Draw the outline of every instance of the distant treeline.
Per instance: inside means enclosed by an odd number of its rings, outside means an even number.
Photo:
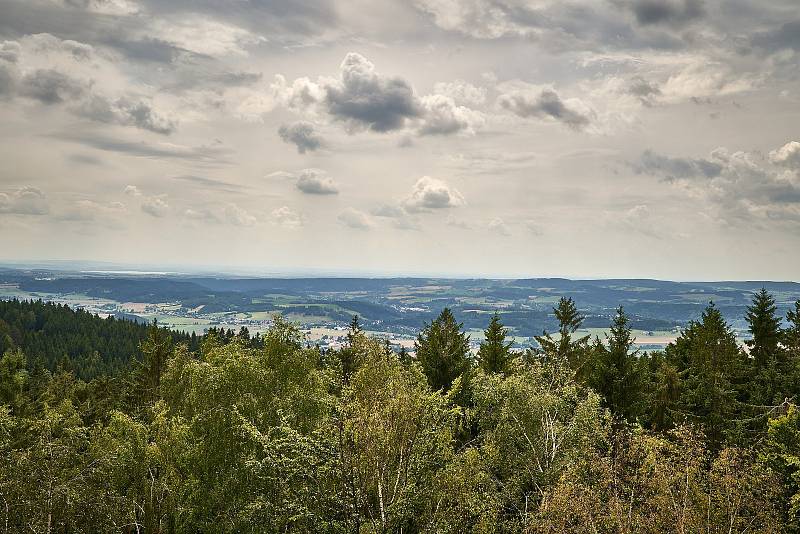
[[[21,349],[31,361],[52,371],[59,367],[65,370],[74,371],[77,377],[88,380],[101,375],[113,375],[128,368],[132,360],[141,360],[140,344],[147,336],[148,326],[142,322],[136,322],[111,316],[104,319],[81,309],[74,310],[67,306],[40,301],[22,301],[15,299],[0,302],[0,353],[17,348]],[[197,336],[179,332],[169,332],[174,343],[186,343],[196,350],[199,343]]]
[[[800,300],[782,318],[771,295],[764,289],[754,296],[744,315],[751,337],[742,348],[717,307],[710,303],[664,351],[638,352],[626,309],[618,307],[603,339],[580,335],[585,318],[571,298],[562,298],[551,312],[556,329],[536,337],[536,347],[514,352],[499,313],[489,319],[477,356],[469,352],[469,338],[451,310],[445,308],[418,333],[413,354],[367,336],[354,316],[341,349],[323,350],[310,346],[300,330],[279,317],[263,335],[212,329],[201,339],[184,337],[157,326],[105,319],[41,302],[7,304],[3,315],[9,342],[0,360],[0,532],[183,533],[205,532],[288,533],[654,533],[800,533],[800,411],[795,407],[800,390]],[[120,363],[85,380],[76,375],[84,362],[96,358]],[[77,346],[70,365],[43,366],[37,353],[66,352]],[[77,343],[70,328],[98,340]],[[27,336],[39,339],[40,346],[24,342]]]

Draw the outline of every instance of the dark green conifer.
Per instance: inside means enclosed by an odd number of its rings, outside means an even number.
[[[482,369],[487,373],[505,373],[512,356],[510,348],[513,342],[506,342],[507,332],[500,321],[499,313],[495,312],[488,326],[484,332],[485,339],[480,345],[478,352],[479,364]]]

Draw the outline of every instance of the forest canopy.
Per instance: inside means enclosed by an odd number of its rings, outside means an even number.
[[[774,300],[766,290],[755,295],[746,315],[751,337],[742,347],[713,303],[663,351],[637,351],[627,313],[618,307],[604,339],[580,335],[583,318],[578,303],[564,297],[552,311],[560,328],[537,337],[537,347],[512,352],[501,313],[490,318],[480,350],[472,354],[462,325],[448,308],[419,332],[413,351],[400,351],[366,334],[354,316],[343,348],[324,351],[310,344],[298,328],[277,315],[265,334],[212,330],[200,338],[177,334],[159,326],[105,318],[43,302],[0,301],[0,528],[4,532],[408,532],[800,532],[800,414],[795,406],[800,380],[800,300],[785,318],[777,316]]]

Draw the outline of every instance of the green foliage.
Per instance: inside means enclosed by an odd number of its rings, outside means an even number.
[[[607,345],[598,342],[593,345],[586,373],[586,383],[604,398],[604,405],[610,409],[612,413],[628,421],[635,421],[643,408],[644,370],[639,360],[639,352],[634,347],[634,340],[628,320],[623,308],[619,307],[614,318],[609,335],[606,336]]]
[[[448,390],[455,379],[470,368],[469,351],[469,337],[462,332],[462,325],[456,322],[455,318],[448,308],[444,308],[438,317],[421,331],[415,343],[416,356],[431,387],[435,390]]]
[[[755,364],[752,372],[754,384],[752,399],[756,404],[766,404],[775,401],[782,391],[781,384],[781,378],[787,370],[785,365],[782,351],[779,345],[781,334],[781,320],[776,313],[777,309],[773,297],[763,288],[753,298],[752,305],[747,308],[747,312],[745,316],[752,338],[745,342],[749,349],[749,354]]]
[[[132,361],[141,359],[140,345],[148,335],[147,325],[112,317],[104,319],[83,310],[72,310],[68,306],[40,301],[21,301],[15,300],[0,301],[0,354],[10,349],[19,348],[31,359],[39,359],[48,370],[54,371],[59,367],[73,371],[80,378],[88,380],[103,375],[115,374],[124,370]],[[173,342],[191,342],[191,337],[175,332],[169,332]]]
[[[627,316],[619,309],[605,344],[572,339],[581,322],[573,303],[564,299],[558,312],[561,336],[533,357],[508,359],[505,331],[496,316],[488,325],[479,368],[471,368],[466,335],[447,309],[417,339],[417,354],[398,355],[353,324],[343,349],[324,354],[309,345],[301,330],[277,316],[264,336],[213,330],[194,350],[154,324],[144,333],[141,365],[85,381],[66,363],[55,370],[15,347],[0,358],[0,532],[215,532],[448,533],[681,532],[799,532],[800,522],[800,418],[792,403],[754,408],[748,381],[756,361],[746,357],[713,305],[663,353],[640,354],[635,350]],[[792,354],[797,315],[791,315],[778,348]],[[742,428],[762,439],[742,438]]]
[[[507,371],[512,355],[510,348],[513,342],[506,342],[507,331],[500,321],[499,314],[495,312],[488,326],[484,332],[485,340],[480,344],[478,355],[480,368],[487,373],[502,373]]]
[[[557,306],[553,308],[554,314],[559,323],[559,337],[555,339],[545,331],[541,336],[534,336],[540,348],[534,353],[541,357],[558,360],[560,365],[566,365],[575,373],[579,375],[586,371],[582,368],[585,363],[589,350],[588,346],[589,336],[583,336],[573,340],[572,336],[583,324],[584,318],[578,311],[573,299],[562,297]]]
[[[681,395],[677,408],[689,421],[703,426],[713,446],[721,446],[728,433],[733,430],[735,419],[740,416],[736,383],[743,375],[745,359],[733,333],[713,304],[709,304],[698,322],[692,322],[676,341],[665,350],[667,362],[676,368],[681,378]]]

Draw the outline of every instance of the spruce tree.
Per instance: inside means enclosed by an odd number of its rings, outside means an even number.
[[[638,360],[639,352],[634,347],[634,340],[628,318],[621,305],[617,310],[611,326],[610,334],[606,334],[607,345],[596,343],[592,350],[590,367],[587,371],[587,383],[604,398],[605,404],[612,413],[625,420],[632,421],[641,413],[643,396],[644,376]]]
[[[590,336],[583,336],[573,341],[572,336],[582,325],[584,318],[578,311],[572,298],[562,297],[557,306],[553,308],[554,314],[559,323],[559,338],[555,339],[545,331],[541,336],[534,336],[540,348],[537,352],[547,358],[555,358],[560,362],[568,365],[570,369],[578,375],[582,374],[581,368],[585,361],[588,350],[588,343]]]
[[[752,305],[747,308],[746,318],[752,338],[745,342],[748,347],[753,366],[749,390],[752,403],[761,404],[770,404],[777,400],[776,395],[780,397],[782,366],[781,350],[779,346],[781,335],[781,319],[776,313],[777,309],[773,298],[763,287],[753,298]]]
[[[173,351],[173,340],[170,332],[165,328],[160,327],[155,319],[149,328],[147,337],[141,344],[141,348],[144,358],[140,371],[140,375],[145,391],[145,398],[151,400],[160,397],[160,390],[161,378],[166,368],[167,361]]]
[[[421,331],[415,343],[416,356],[433,390],[449,390],[454,380],[470,368],[469,355],[469,337],[462,330],[463,325],[456,322],[455,318],[449,308],[444,308],[438,317]]]
[[[358,366],[357,350],[358,340],[363,334],[358,315],[354,315],[351,320],[346,337],[347,341],[346,346],[341,348],[338,353],[341,365],[341,376],[343,384],[349,384],[350,379],[355,372]]]
[[[510,349],[513,342],[506,342],[507,331],[500,321],[499,315],[496,311],[484,333],[485,339],[480,345],[478,353],[480,367],[487,373],[502,373],[507,371],[507,368],[512,356]]]
[[[800,383],[797,378],[800,378],[800,299],[794,303],[794,309],[790,309],[787,313],[787,317],[788,327],[782,331],[783,364],[782,375],[784,387],[784,395],[787,397],[793,397],[800,393]]]
[[[740,414],[736,382],[742,375],[743,355],[730,328],[715,305],[711,302],[703,312],[700,321],[693,321],[674,343],[669,345],[666,350],[667,362],[673,365],[682,377],[681,394],[679,408],[690,420],[702,424],[713,447],[719,447]]]

